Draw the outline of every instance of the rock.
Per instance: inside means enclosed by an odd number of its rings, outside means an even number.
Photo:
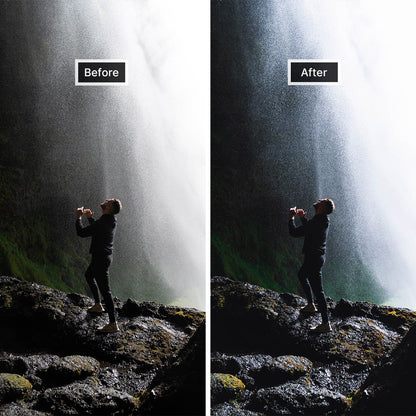
[[[40,398],[36,407],[37,410],[49,411],[63,415],[83,415],[100,414],[127,413],[132,411],[136,405],[136,401],[131,395],[109,388],[105,388],[96,383],[95,379],[90,379],[85,382],[80,382],[61,387],[46,389]]]
[[[211,412],[211,416],[265,416],[264,414],[257,412],[253,412],[242,408],[237,405],[235,405],[228,403],[222,403],[224,404],[217,405],[212,408]]]
[[[324,389],[319,389],[312,386],[307,378],[303,378],[297,382],[289,382],[277,387],[271,387],[258,390],[248,406],[248,408],[254,411],[264,412],[268,415],[297,414],[326,414],[330,413],[342,414],[347,408],[349,403],[346,397],[339,393]]]
[[[0,414],[3,416],[54,416],[50,413],[48,413],[37,411],[31,408],[29,408],[22,403],[16,404],[18,403],[11,403],[1,406],[0,407]]]
[[[205,415],[205,324],[201,324],[190,340],[187,346],[175,360],[173,364],[167,367],[157,375],[140,397],[141,405],[140,410],[143,414],[156,415],[176,415],[180,416],[189,415]]]
[[[304,357],[287,355],[271,359],[271,360],[262,366],[249,370],[249,375],[254,378],[256,386],[275,386],[285,381],[298,378],[310,372],[312,368],[312,362]]]
[[[232,375],[228,374],[215,373],[211,375],[211,400],[212,404],[223,402],[228,400],[237,399],[242,393],[245,387],[242,381],[236,377]]]
[[[32,385],[28,380],[21,376],[17,374],[5,373],[0,373],[0,403],[4,403],[23,398],[24,397],[29,394],[32,389]]]
[[[354,396],[350,414],[369,414],[373,415],[382,414],[406,415],[415,414],[414,386],[412,381],[416,372],[416,357],[415,353],[416,339],[416,326],[413,326],[401,343],[392,353],[382,366],[374,369]]]
[[[228,414],[250,411],[268,415],[292,413],[299,414],[345,413],[351,405],[350,397],[355,396],[351,414],[379,414],[386,409],[402,409],[402,415],[412,409],[410,384],[402,380],[410,379],[416,370],[415,360],[410,357],[411,346],[416,345],[416,313],[407,309],[375,305],[368,302],[353,302],[343,299],[338,302],[327,299],[333,332],[316,335],[310,333],[309,329],[320,322],[320,314],[304,315],[298,311],[307,301],[296,295],[279,293],[246,283],[238,282],[222,277],[214,277],[211,282],[212,371],[234,375],[244,383],[245,391],[237,403],[214,400],[216,412]],[[402,405],[394,406],[399,401]],[[287,365],[292,362],[294,366]]]
[[[105,335],[96,332],[96,328],[108,319],[104,316],[89,316],[84,308],[77,306],[80,302],[79,295],[75,303],[69,296],[62,292],[35,284],[0,278],[0,287],[3,299],[12,299],[12,301],[0,302],[0,314],[2,326],[7,334],[0,342],[3,349],[9,344],[31,344],[35,348],[41,349],[45,344],[50,349],[54,348],[59,351],[76,349],[80,353],[112,362],[125,360],[134,363],[148,369],[163,363],[168,358],[176,355],[186,344],[189,338],[204,319],[204,313],[191,309],[166,307],[157,319],[146,316],[125,317],[120,314],[119,322],[122,329],[121,333]],[[183,324],[182,315],[186,315],[186,330]],[[181,325],[179,325],[176,316],[181,316]],[[17,324],[20,329],[20,334],[14,330]],[[92,304],[91,300],[85,297],[88,304]]]
[[[64,384],[74,380],[82,379],[97,372],[101,363],[92,357],[88,357],[77,355],[64,357],[49,367],[46,372],[44,378],[47,378],[48,383],[57,384]]]
[[[213,372],[227,372],[234,375],[242,380],[246,386],[255,387],[275,386],[284,382],[301,377],[312,370],[312,362],[304,357],[293,356],[289,355],[285,356],[273,357],[269,355],[257,354],[237,356],[233,356],[224,354],[218,354],[213,357],[211,366]]]
[[[29,368],[28,367],[27,363],[20,357],[14,357],[13,355],[9,355],[3,354],[5,355],[0,356],[0,372],[13,373],[17,374],[21,374],[21,375],[27,372]]]
[[[383,357],[387,357],[403,337],[405,331],[416,322],[416,314],[406,309],[376,307],[368,308],[361,305],[353,307],[338,307],[338,303],[331,303],[330,308],[331,321],[334,329],[332,333],[313,335],[308,331],[310,327],[320,323],[320,315],[305,316],[300,313],[298,307],[289,306],[295,304],[306,304],[305,300],[295,295],[290,296],[290,305],[286,303],[288,296],[282,296],[276,292],[245,283],[237,282],[221,278],[212,278],[211,291],[212,337],[213,350],[238,353],[266,352],[275,355],[293,354],[307,357],[312,360],[327,362],[339,361],[364,368],[373,366],[379,363]],[[353,314],[358,309],[358,315]]]
[[[32,391],[19,411],[29,410],[65,414],[112,414],[123,410],[129,414],[143,414],[141,406],[149,410],[149,416],[154,411],[171,405],[177,414],[196,414],[194,410],[204,407],[205,314],[194,309],[163,305],[152,302],[115,301],[121,332],[104,335],[97,332],[95,328],[107,322],[107,315],[90,315],[85,310],[94,303],[90,298],[79,294],[66,294],[58,290],[8,277],[0,277],[0,360],[0,368],[3,372],[19,374],[32,383]],[[151,391],[158,393],[152,397]],[[189,398],[185,404],[183,397]]]

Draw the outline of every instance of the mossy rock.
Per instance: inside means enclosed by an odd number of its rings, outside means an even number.
[[[304,377],[296,381],[292,381],[276,387],[271,387],[259,389],[251,398],[247,407],[258,412],[276,415],[285,414],[294,414],[298,415],[303,414],[309,415],[316,414],[344,414],[351,402],[345,396],[338,392],[331,391],[325,388],[312,385],[308,378]]]
[[[266,365],[257,368],[253,368],[248,374],[255,379],[256,385],[267,386],[279,385],[280,383],[295,379],[305,375],[311,371],[313,366],[312,362],[308,359],[304,357],[289,355],[274,358]]]
[[[93,414],[97,415],[122,414],[131,414],[133,410],[138,404],[137,400],[127,393],[110,388],[105,387],[99,384],[96,379],[90,378],[85,381],[73,383],[65,386],[46,389],[40,397],[37,406],[37,410],[52,412],[53,414],[84,415]]]
[[[21,376],[17,374],[7,373],[0,373],[0,403],[4,403],[8,402],[25,397],[32,389],[32,384],[28,380]]]
[[[56,363],[47,369],[45,376],[48,382],[53,384],[55,381],[60,383],[85,378],[97,372],[101,363],[92,357],[77,355],[72,355],[64,357]]]
[[[245,390],[245,386],[243,382],[235,376],[229,374],[215,373],[211,375],[211,399],[213,404],[224,402],[230,400],[238,399]]]

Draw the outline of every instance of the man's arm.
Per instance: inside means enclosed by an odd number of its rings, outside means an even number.
[[[83,238],[92,236],[93,235],[96,228],[96,224],[95,221],[92,216],[93,216],[93,212],[89,209],[84,210],[83,207],[77,209],[77,219],[75,224],[76,228],[77,235]],[[89,224],[88,226],[84,227],[82,225],[81,219],[83,214],[85,214],[88,220]]]
[[[288,225],[289,229],[289,234],[293,237],[301,237],[305,235],[305,226],[307,222],[307,219],[305,218],[306,212],[300,209],[297,210],[296,207],[290,209],[289,214],[289,221]],[[296,227],[295,224],[294,219],[296,214],[301,218],[303,225]]]

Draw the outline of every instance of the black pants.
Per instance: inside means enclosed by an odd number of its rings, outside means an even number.
[[[308,303],[313,303],[312,290],[317,300],[319,312],[322,314],[322,322],[328,322],[328,312],[325,295],[323,287],[322,272],[322,267],[325,261],[325,256],[305,254],[304,261],[298,273],[298,276],[307,299]]]
[[[109,283],[109,270],[112,260],[112,256],[104,255],[95,255],[93,254],[91,262],[85,273],[86,279],[93,294],[94,299],[96,303],[100,302],[99,289],[103,297],[107,311],[108,313],[110,322],[115,322],[115,309],[112,295]]]

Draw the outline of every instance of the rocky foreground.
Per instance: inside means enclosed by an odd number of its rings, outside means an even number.
[[[381,306],[365,302],[328,301],[333,332],[317,335],[309,333],[309,328],[320,323],[320,314],[303,315],[298,311],[307,301],[294,294],[282,294],[253,285],[233,281],[223,277],[213,277],[211,284],[211,324],[212,328],[211,389],[212,416],[267,416],[293,414],[319,415],[416,415],[413,378],[416,371],[416,313],[406,309]]]
[[[150,302],[139,303],[130,299],[125,302],[116,301],[116,309],[121,329],[120,333],[104,335],[96,332],[96,328],[107,321],[106,315],[88,315],[86,309],[94,303],[91,298],[77,294],[68,294],[43,286],[7,277],[0,277],[0,415],[7,415],[154,415],[203,415],[205,411],[204,397],[205,335],[205,314],[194,309],[167,306]]]

